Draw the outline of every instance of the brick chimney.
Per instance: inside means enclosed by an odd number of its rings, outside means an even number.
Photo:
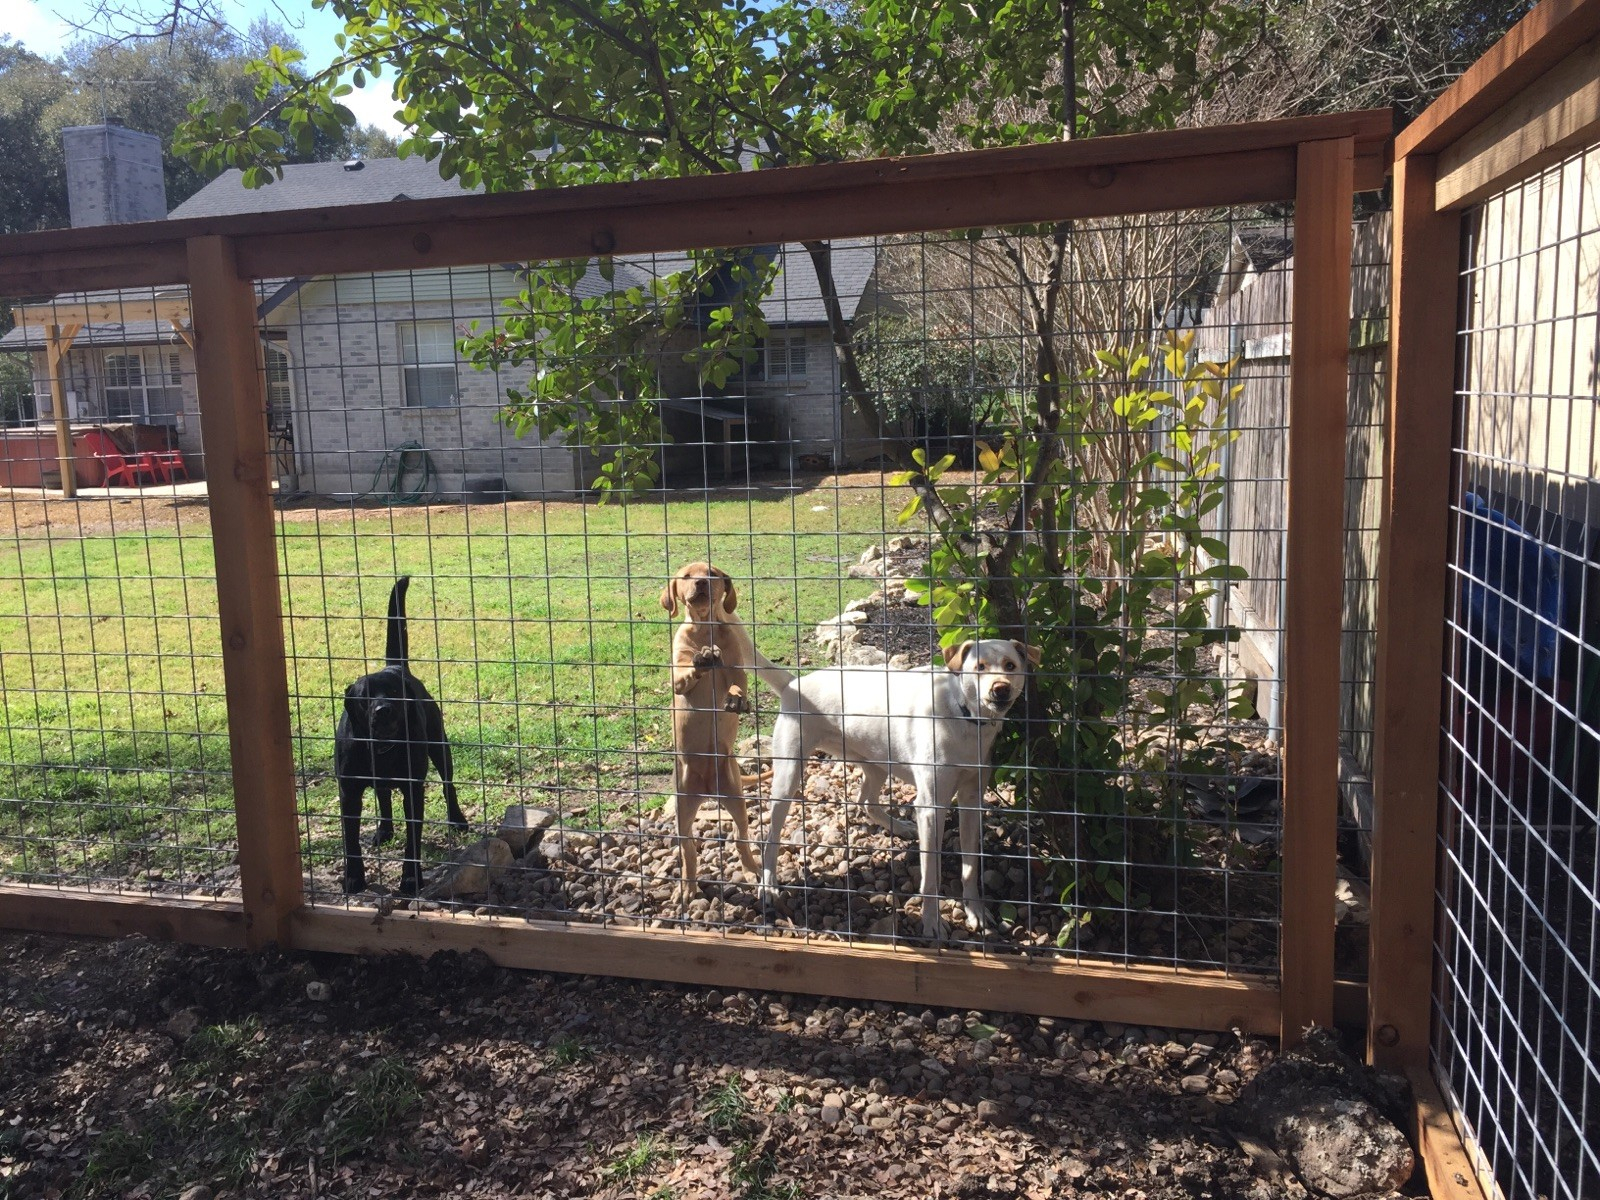
[[[168,213],[162,164],[162,146],[158,136],[124,127],[117,118],[108,118],[105,124],[65,128],[63,137],[71,226],[82,227],[165,219]]]

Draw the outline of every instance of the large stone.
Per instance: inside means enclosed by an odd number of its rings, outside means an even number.
[[[860,635],[853,627],[868,621],[869,613],[859,610],[849,610],[820,623],[816,628],[815,637],[819,644],[825,644]]]
[[[422,898],[428,900],[451,899],[486,895],[491,884],[515,861],[509,844],[497,837],[486,838],[467,849],[461,858],[446,865],[442,876],[422,892]]]
[[[848,640],[841,640],[839,660],[843,666],[879,666],[889,663],[889,656],[881,649],[861,641],[859,631],[854,631],[856,636]]]
[[[981,1122],[994,1126],[1005,1126],[1012,1123],[1013,1116],[1011,1111],[1003,1102],[990,1098],[981,1099],[976,1107],[976,1115]]]
[[[1275,1060],[1244,1089],[1230,1115],[1245,1128],[1258,1134],[1289,1163],[1309,1189],[1337,1198],[1390,1193],[1409,1180],[1415,1166],[1413,1150],[1395,1121],[1403,1109],[1397,1085],[1346,1055],[1330,1032],[1312,1028],[1301,1046]]]
[[[1278,1148],[1308,1187],[1335,1197],[1353,1197],[1393,1191],[1408,1181],[1415,1167],[1414,1154],[1405,1136],[1363,1099],[1327,1097],[1306,1100],[1292,1112],[1283,1114],[1273,1125],[1273,1136]]]
[[[771,743],[768,737],[758,734],[753,734],[737,742],[735,746],[735,755],[739,760],[742,768],[747,771],[758,770],[771,763]]]
[[[557,819],[556,814],[542,808],[521,805],[507,807],[496,836],[507,844],[515,857],[525,856],[530,844],[536,845],[543,831],[553,825]]]

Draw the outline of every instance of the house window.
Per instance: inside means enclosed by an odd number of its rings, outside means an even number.
[[[404,402],[407,407],[448,407],[459,403],[456,348],[454,331],[450,321],[418,321],[399,325]]]
[[[264,360],[268,421],[269,429],[277,431],[290,428],[292,407],[292,388],[290,374],[290,361],[286,352],[269,344],[264,346]]]
[[[124,350],[105,354],[103,379],[104,409],[108,417],[170,425],[176,425],[183,408],[183,374],[181,357],[176,353],[153,348],[146,350]]]
[[[108,353],[105,358],[105,405],[108,416],[131,419],[145,417],[149,412],[148,391],[144,361],[140,352],[128,353]]]
[[[807,347],[805,333],[772,334],[757,347],[757,358],[752,368],[752,378],[771,382],[780,382],[792,380],[803,380],[807,374]]]

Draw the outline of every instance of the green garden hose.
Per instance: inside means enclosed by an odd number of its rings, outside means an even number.
[[[390,505],[407,505],[424,503],[435,490],[437,475],[428,451],[419,442],[409,441],[386,451],[364,496],[384,498]],[[408,472],[414,477],[415,483],[410,486],[406,483]]]

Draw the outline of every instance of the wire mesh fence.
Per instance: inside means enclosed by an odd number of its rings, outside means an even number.
[[[0,344],[17,418],[0,432],[5,486],[4,571],[0,573],[0,686],[5,698],[4,862],[7,879],[47,885],[105,885],[161,893],[235,891],[233,800],[207,510],[192,373],[181,328],[166,320],[176,293],[143,288],[123,294],[77,294],[9,306],[14,325]],[[63,443],[80,490],[76,500],[61,500]]]
[[[1484,1175],[1506,1197],[1581,1197],[1600,1191],[1593,1113],[1600,1098],[1600,999],[1595,970],[1597,796],[1600,792],[1600,629],[1595,602],[1600,465],[1595,443],[1596,202],[1600,155],[1589,149],[1471,210],[1462,276],[1461,369],[1450,568],[1452,607],[1446,662],[1447,714],[1434,1037],[1435,1068],[1462,1120]]]
[[[1279,961],[1281,772],[1269,688],[1251,686],[1281,636],[1290,295],[1247,248],[1290,243],[1288,220],[1242,209],[817,244],[261,281],[257,298],[307,901],[320,908],[445,909],[559,922],[869,944],[922,943],[932,902],[952,943],[994,952],[1270,973]],[[56,455],[48,422],[7,446],[41,477],[12,476],[4,659],[9,745],[5,875],[12,880],[213,895],[237,886],[222,681],[193,370],[181,294],[119,292],[27,305],[1,350],[26,361],[36,402],[65,380],[74,420],[125,446],[157,436],[188,479],[135,476],[125,490],[88,471],[73,504],[45,497]],[[916,783],[890,779],[879,806],[870,783],[908,758],[862,734],[811,761],[783,831],[771,830],[769,803],[800,701],[725,662],[697,674],[743,686],[748,711],[674,718],[672,578],[693,562],[726,572],[753,645],[785,672],[852,668],[831,702],[855,714],[892,675],[926,681],[884,727],[900,730],[986,671],[1030,677],[1006,702],[960,690],[938,721],[982,734],[910,767],[983,768],[940,835],[920,832]],[[707,755],[737,763],[752,832],[748,861],[724,803],[680,801],[686,736],[711,738]],[[389,605],[403,576],[406,666],[438,706],[444,734],[416,732],[430,705],[413,692],[386,733],[363,680],[399,657]],[[449,744],[427,767],[421,810],[383,763]],[[697,887],[684,891],[682,830],[699,849]],[[444,770],[466,817],[456,825],[441,797]],[[1016,640],[1006,652],[958,649],[982,637]],[[1215,314],[1253,288],[1266,302]],[[50,338],[77,324],[73,345],[52,352]],[[750,869],[765,854],[770,888]]]

